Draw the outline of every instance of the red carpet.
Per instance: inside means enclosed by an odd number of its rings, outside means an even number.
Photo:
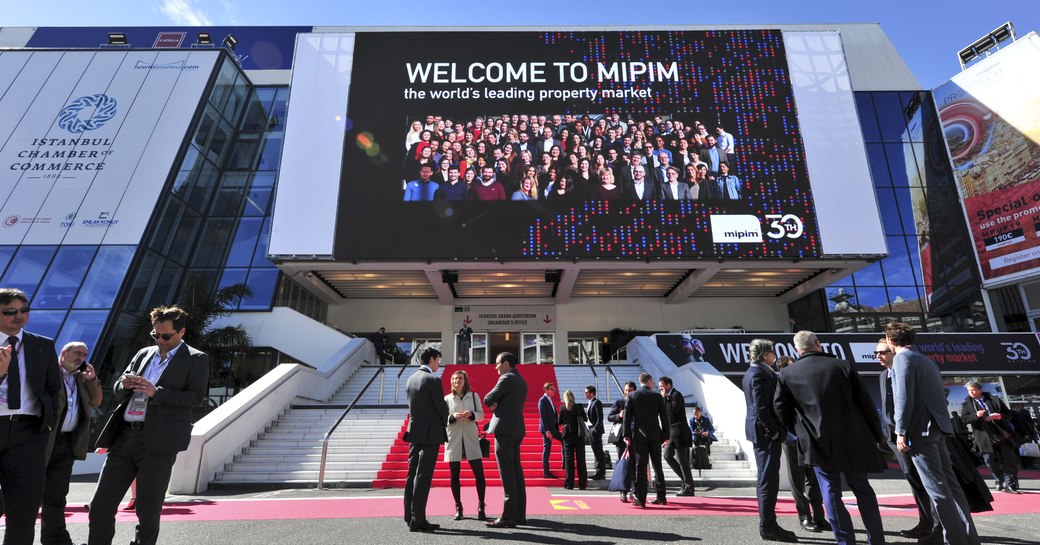
[[[161,520],[168,522],[239,520],[323,519],[378,517],[401,517],[402,507],[400,491],[376,496],[361,496],[346,498],[250,499],[168,503],[164,507]],[[709,516],[757,516],[756,497],[714,497],[668,498],[668,506],[649,506],[643,510],[620,502],[615,494],[599,491],[580,492],[576,494],[562,494],[562,489],[528,488],[528,517],[555,515]],[[972,516],[984,518],[991,515],[1023,514],[1040,512],[1040,502],[1037,493],[1026,492],[1020,495],[995,494],[994,511]],[[879,496],[883,517],[917,517],[917,512],[911,495]],[[447,487],[431,490],[427,515],[434,517],[448,517],[454,513],[454,503]],[[487,490],[488,515],[498,514],[502,504],[502,488],[494,487]],[[86,509],[70,505],[67,509],[67,523],[84,525],[88,522]],[[468,518],[474,517],[477,500],[474,488],[463,488],[463,501]],[[797,515],[792,499],[782,494],[777,506],[777,514],[781,516]],[[133,522],[136,516],[131,512],[119,511],[116,522]],[[858,517],[853,503],[847,503],[854,517]],[[472,520],[453,524],[473,524]],[[849,493],[846,502],[855,501]]]
[[[528,395],[525,410],[525,420],[527,435],[521,445],[521,461],[529,487],[562,485],[562,448],[560,442],[554,442],[550,464],[551,469],[558,479],[543,479],[541,463],[542,442],[538,434],[538,400],[543,394],[543,385],[547,382],[557,383],[554,366],[527,364],[516,367],[527,383]],[[406,421],[402,426],[397,438],[373,483],[373,488],[403,488],[407,475],[408,444],[402,439],[406,427]],[[446,365],[442,375],[445,394],[450,391],[450,377],[457,370],[464,370],[469,377],[471,388],[481,398],[489,392],[497,382],[498,376],[493,365]],[[492,441],[492,457],[484,459],[483,463],[488,486],[501,486],[495,461],[493,436],[489,436]],[[433,479],[433,487],[448,487],[450,483],[450,471],[446,463],[438,463]],[[473,486],[474,480],[467,464],[463,464],[461,481],[463,486]],[[485,419],[477,425],[482,429],[485,423],[491,420],[492,414],[485,408]],[[558,391],[554,396],[554,407],[561,405]],[[443,461],[443,447],[438,459]]]

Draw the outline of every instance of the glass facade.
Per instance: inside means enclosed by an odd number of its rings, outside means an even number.
[[[813,324],[817,329],[839,332],[882,332],[886,323],[895,319],[911,323],[922,331],[985,331],[989,329],[971,250],[963,236],[966,229],[931,97],[928,92],[855,92],[870,168],[888,247],[888,256],[825,288],[822,305],[816,293],[791,304],[791,313],[799,324]]]

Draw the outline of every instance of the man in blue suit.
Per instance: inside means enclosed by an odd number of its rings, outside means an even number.
[[[539,432],[542,437],[543,443],[542,462],[544,478],[559,478],[550,471],[549,460],[551,452],[552,443],[553,439],[562,441],[562,434],[560,433],[557,418],[557,414],[552,397],[556,390],[555,386],[548,382],[543,385],[544,394],[539,400]]]
[[[936,515],[943,526],[946,543],[978,545],[980,541],[964,493],[954,472],[946,446],[945,435],[953,435],[952,425],[947,415],[947,401],[941,376],[937,366],[928,358],[912,349],[915,333],[909,323],[891,322],[886,327],[886,336],[896,353],[892,367],[892,381],[896,443],[899,452],[911,459],[934,506]]]
[[[758,477],[756,486],[760,521],[760,536],[765,540],[788,542],[798,542],[794,533],[778,526],[775,510],[779,488],[779,473],[782,443],[786,435],[773,404],[778,379],[773,367],[776,357],[773,343],[765,339],[753,339],[750,344],[749,350],[750,366],[742,379],[742,387],[747,405],[745,432],[747,440],[752,442],[757,465]]]
[[[411,532],[428,532],[438,529],[439,525],[430,523],[426,518],[426,506],[440,444],[447,442],[446,426],[448,417],[448,406],[444,399],[444,391],[441,379],[434,374],[440,365],[441,352],[429,347],[420,354],[422,365],[407,381],[406,390],[410,417],[406,438],[409,443],[408,473],[404,494],[404,518]]]

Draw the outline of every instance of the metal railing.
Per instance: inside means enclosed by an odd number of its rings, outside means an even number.
[[[611,366],[607,365],[605,368],[605,372],[613,381],[618,390],[620,397],[624,397],[624,389],[620,382],[617,378]],[[610,401],[610,389],[606,387],[607,400]]]
[[[627,358],[627,345],[623,347],[614,352],[611,358],[611,361],[625,361]],[[623,354],[624,358],[621,358]]]
[[[330,428],[323,438],[321,459],[319,471],[318,486],[319,489],[323,488],[329,442],[332,435],[348,414],[357,404],[377,378],[385,376],[385,368],[380,366],[366,384],[345,409],[337,420]],[[382,380],[381,382],[381,391],[382,389]]]

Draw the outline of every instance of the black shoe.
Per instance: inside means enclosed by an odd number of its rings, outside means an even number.
[[[516,524],[519,525],[526,525],[527,523],[527,519],[525,518],[518,518]]]
[[[487,517],[485,511],[485,503],[478,503],[478,510],[477,519],[480,521],[486,521]]]
[[[918,543],[927,544],[942,544],[945,542],[942,530],[940,529],[939,531],[931,532],[928,536],[918,539]]]
[[[439,529],[441,525],[427,522],[418,523],[413,521],[409,528],[411,532],[432,532]]]
[[[490,528],[516,528],[517,522],[512,520],[508,520],[499,518],[494,521],[490,521],[486,523],[486,526]]]
[[[629,499],[628,498],[628,493],[623,491],[621,492],[620,493],[620,501],[623,503],[628,503]]]
[[[665,497],[658,497],[651,501],[652,504],[657,505],[667,505],[667,501]]]
[[[898,531],[902,537],[914,539],[919,539],[931,535],[932,531],[930,527],[919,524],[911,529]]]
[[[605,473],[596,473],[589,478],[592,480],[603,480],[606,478]]]
[[[632,501],[632,506],[638,508],[645,508],[645,502],[637,499],[636,499]]]
[[[676,494],[677,496],[686,497],[695,496],[695,492],[693,488],[691,487],[684,487],[681,491]]]
[[[1009,487],[1005,487],[1004,491],[1005,493],[1016,494],[1020,494],[1020,491],[1015,488]]]
[[[821,532],[821,530],[810,518],[806,517],[802,517],[800,520],[800,525],[803,530],[810,532],[817,533]]]
[[[456,506],[456,510],[454,518],[454,520],[458,521],[463,519],[463,509],[461,503],[457,503]]]
[[[1006,488],[1005,487],[1003,482],[997,482],[996,485],[996,490],[998,491],[1002,491]]]
[[[815,526],[824,532],[830,532],[834,530],[827,520],[822,519],[814,521]]]
[[[784,529],[777,526],[777,527],[762,529],[760,531],[760,537],[764,540],[768,541],[789,542],[791,543],[799,541],[793,532]]]
[[[559,477],[554,474],[550,472],[543,472],[543,478],[545,478],[558,479]]]
[[[564,484],[563,487],[565,489],[572,490],[574,489],[574,485],[572,484]]]

